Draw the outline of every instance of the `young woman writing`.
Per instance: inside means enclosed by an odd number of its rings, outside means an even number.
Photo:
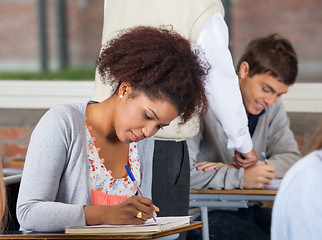
[[[137,27],[126,31],[103,47],[97,62],[99,73],[116,88],[113,95],[101,103],[91,101],[83,103],[55,106],[45,114],[36,127],[31,138],[26,158],[17,205],[17,216],[23,230],[38,231],[62,231],[67,226],[80,226],[98,224],[141,224],[153,216],[155,209],[151,199],[152,162],[154,143],[153,135],[159,130],[167,126],[178,115],[184,123],[195,114],[201,114],[208,105],[204,90],[204,82],[206,66],[201,64],[196,53],[192,52],[189,42],[171,30],[148,27]],[[137,190],[129,178],[124,166],[129,165],[145,197],[137,196]]]

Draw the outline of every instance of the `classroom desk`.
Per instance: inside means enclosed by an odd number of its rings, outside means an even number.
[[[11,175],[3,177],[4,183],[5,181],[5,185],[15,184],[16,183],[20,183],[22,175],[23,174],[14,174],[16,175]]]
[[[134,235],[126,234],[121,234],[123,235],[117,234],[118,235],[112,234],[85,234],[79,235],[75,234],[55,233],[27,233],[17,232],[5,234],[0,234],[0,239],[34,239],[38,240],[43,239],[43,240],[66,239],[88,239],[86,240],[95,239],[128,239],[156,239],[160,240],[175,239],[179,237],[179,233],[202,227],[203,223],[200,221],[194,221],[190,223],[190,224],[176,228],[171,229],[169,230],[156,233],[142,233]]]
[[[274,200],[277,192],[277,190],[255,189],[241,189],[225,190],[221,190],[209,189],[200,191],[192,189],[190,191],[189,203],[189,207],[196,207],[200,208],[201,214],[201,219],[203,223],[202,232],[203,240],[209,240],[208,212],[208,207],[221,208],[248,208],[248,201],[270,201]]]

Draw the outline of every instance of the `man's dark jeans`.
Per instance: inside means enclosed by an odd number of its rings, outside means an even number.
[[[215,210],[208,213],[209,227],[210,239],[213,240],[269,240],[270,238],[271,214],[271,208],[263,208],[257,205],[246,208],[241,208],[236,211],[222,210]],[[202,240],[202,229],[197,229],[188,232],[187,236],[187,240]]]

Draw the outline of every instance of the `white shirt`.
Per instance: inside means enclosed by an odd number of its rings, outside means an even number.
[[[207,60],[210,64],[211,68],[207,76],[206,89],[208,97],[210,110],[214,113],[217,119],[221,124],[228,139],[227,147],[234,149],[242,153],[246,153],[250,152],[253,146],[251,138],[248,129],[248,121],[242,100],[238,80],[238,76],[236,75],[232,59],[228,46],[228,28],[222,16],[218,13],[216,13],[207,21],[199,36],[195,47],[201,48],[204,53]]]

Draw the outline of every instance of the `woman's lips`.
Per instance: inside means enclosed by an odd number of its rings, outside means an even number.
[[[132,140],[133,142],[137,142],[141,140],[141,139],[136,136],[133,132],[131,132],[132,134]]]

